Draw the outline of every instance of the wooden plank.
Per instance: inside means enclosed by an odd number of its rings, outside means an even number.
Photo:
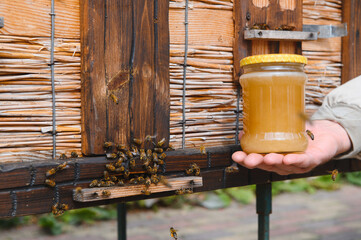
[[[361,2],[356,0],[344,0],[342,3],[342,22],[346,22],[347,24],[348,35],[342,38],[342,65],[341,82],[344,83],[360,75],[361,73],[361,58],[360,54],[361,48],[361,43],[359,34],[361,30],[360,21],[361,23]]]
[[[82,42],[85,49],[94,49],[83,52],[83,61],[84,67],[82,101],[84,105],[82,109],[83,127],[83,151],[85,155],[98,155],[104,153],[103,145],[105,141],[127,144],[135,137],[141,139],[148,135],[156,136],[157,141],[165,137],[168,143],[169,137],[169,47],[168,14],[168,5],[166,0],[146,1],[122,1],[108,0],[104,2],[84,0],[82,28]],[[93,71],[85,71],[90,67]]]
[[[51,18],[49,14],[50,12],[50,2],[47,0],[27,1],[19,0],[2,0],[0,3],[0,16],[4,17],[5,22],[4,27],[0,29],[0,35],[30,36],[35,37],[50,37],[51,32],[50,31]],[[65,1],[55,1],[55,38],[72,38],[79,39],[80,35],[79,0],[69,0]]]

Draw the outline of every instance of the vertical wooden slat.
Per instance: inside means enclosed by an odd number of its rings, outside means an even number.
[[[360,56],[361,48],[361,41],[360,37],[361,25],[360,26],[361,18],[361,2],[357,0],[344,0],[342,3],[342,22],[346,22],[348,30],[348,35],[342,38],[342,65],[341,82],[344,83],[360,75],[361,73],[361,54]]]
[[[103,142],[108,141],[125,144],[130,142],[133,137],[142,138],[148,135],[156,135],[158,139],[164,138],[169,139],[169,56],[168,1],[164,0],[143,1],[137,0],[109,0],[103,1],[83,0],[82,17],[82,45],[84,50],[82,55],[83,73],[82,97],[83,141],[82,147],[84,155],[103,154]]]

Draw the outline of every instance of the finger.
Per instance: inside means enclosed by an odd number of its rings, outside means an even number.
[[[241,141],[241,137],[244,135],[244,131],[242,131],[244,130],[240,131],[239,136],[238,134],[239,141]]]
[[[284,155],[275,153],[271,153],[264,156],[264,163],[270,165],[283,164],[283,161]]]
[[[291,174],[291,172],[284,170],[284,169],[273,166],[272,166],[265,164],[259,164],[257,167],[257,168],[271,172],[274,172],[280,175],[287,175]]]
[[[252,168],[251,169],[256,167],[263,162],[263,156],[260,154],[252,153],[248,155],[247,156],[244,160],[242,164],[248,168]]]
[[[289,166],[294,166],[300,168],[307,168],[311,167],[316,166],[316,164],[312,156],[308,154],[287,154],[283,159],[283,164]]]
[[[244,160],[247,156],[248,155],[244,152],[242,151],[238,151],[232,154],[232,160],[240,164],[242,164]]]

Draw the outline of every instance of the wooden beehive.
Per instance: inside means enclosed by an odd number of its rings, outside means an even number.
[[[28,1],[14,0],[1,0],[0,5],[0,14],[5,20],[5,25],[0,32],[0,163],[15,161],[45,160],[51,158],[53,146],[52,129],[52,101],[50,67],[51,18],[49,0]],[[201,145],[210,146],[226,145],[235,143],[237,103],[242,111],[241,98],[237,96],[238,85],[233,73],[233,60],[234,28],[234,8],[232,0],[190,0],[188,11],[188,43],[186,75],[187,81],[185,95],[185,148],[197,148]],[[57,150],[57,158],[64,152],[68,157],[72,151],[81,154],[81,86],[80,5],[79,0],[55,0],[55,70]],[[341,38],[333,38],[303,43],[303,54],[310,60],[306,68],[309,78],[306,92],[307,109],[314,112],[321,103],[326,94],[341,83]],[[177,148],[182,147],[183,130],[182,115],[185,44],[185,0],[180,0],[169,1],[170,60],[170,141]],[[303,24],[341,24],[341,0],[303,0]]]

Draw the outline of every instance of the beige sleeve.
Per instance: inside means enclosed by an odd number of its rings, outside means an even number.
[[[336,122],[340,124],[347,132],[351,140],[352,144],[352,149],[348,152],[337,157],[337,158],[342,159],[347,158],[354,157],[361,152],[361,76],[353,79],[342,85],[331,92],[326,96],[322,105],[315,113],[311,118],[313,120],[331,120]]]

